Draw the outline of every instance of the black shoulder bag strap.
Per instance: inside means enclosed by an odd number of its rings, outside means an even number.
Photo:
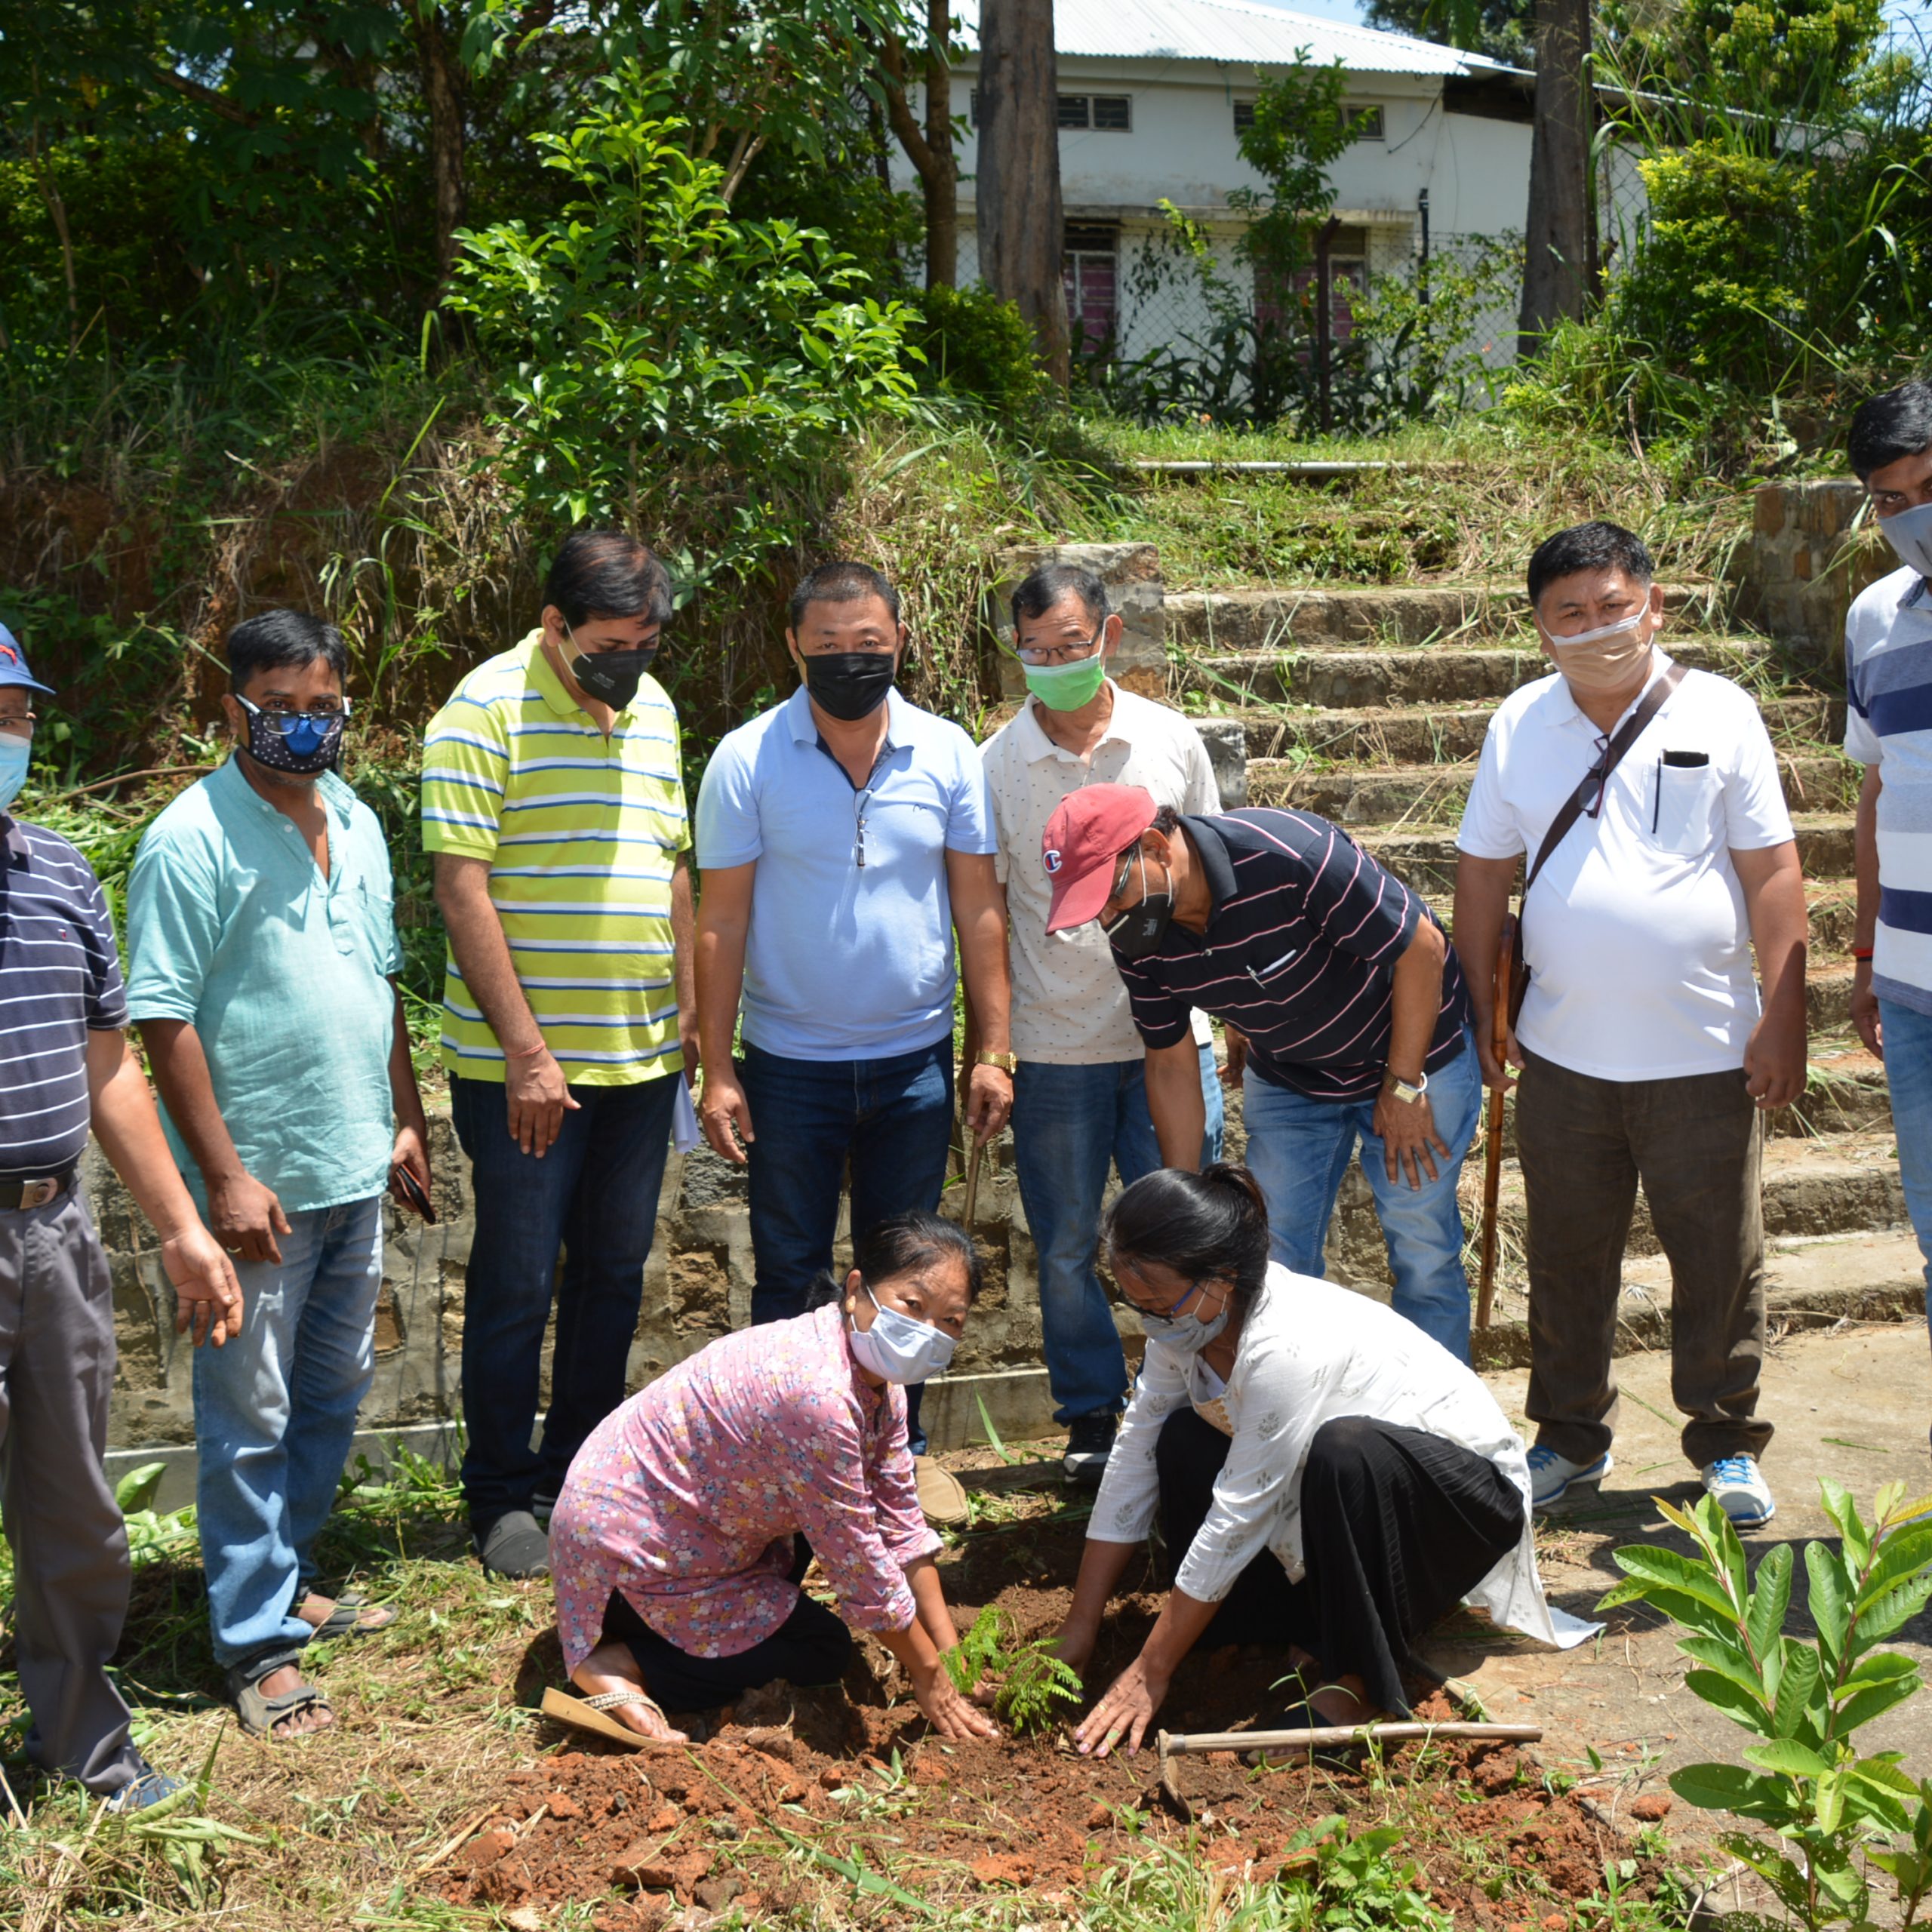
[[[1640,703],[1611,738],[1601,755],[1556,814],[1546,832],[1525,878],[1513,940],[1509,1014],[1512,1028],[1530,982],[1521,929],[1530,892],[1542,868],[1584,812],[1589,801],[1606,792],[1611,774],[1685,675],[1685,666],[1675,663],[1654,682]]]

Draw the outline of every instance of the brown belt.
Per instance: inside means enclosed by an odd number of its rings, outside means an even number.
[[[77,1163],[52,1176],[0,1180],[0,1211],[32,1210],[49,1204],[71,1189],[78,1171]]]

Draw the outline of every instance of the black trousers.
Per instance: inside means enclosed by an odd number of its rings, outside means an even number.
[[[708,1659],[683,1651],[648,1626],[620,1592],[614,1590],[606,1608],[602,1640],[625,1643],[640,1667],[647,1692],[669,1711],[704,1710],[727,1704],[743,1693],[780,1679],[801,1687],[823,1686],[839,1681],[853,1652],[853,1641],[847,1626],[835,1613],[802,1592],[792,1613],[773,1635],[736,1655]],[[803,1534],[796,1534],[790,1580],[801,1581],[811,1561],[811,1550]]]
[[[1210,1645],[1250,1641],[1294,1644],[1315,1656],[1329,1679],[1358,1675],[1371,1706],[1399,1714],[1408,1710],[1401,1679],[1414,1640],[1449,1611],[1518,1542],[1523,1524],[1523,1501],[1515,1487],[1485,1458],[1434,1435],[1362,1416],[1330,1420],[1313,1436],[1300,1484],[1305,1577],[1292,1583],[1278,1558],[1265,1551],[1244,1570],[1201,1641]],[[1164,1423],[1155,1453],[1163,1534],[1176,1565],[1205,1520],[1230,1440],[1189,1409],[1182,1409]]]

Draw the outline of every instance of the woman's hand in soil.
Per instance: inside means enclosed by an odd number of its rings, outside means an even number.
[[[1083,1679],[1097,1641],[1097,1630],[1075,1622],[1071,1617],[1063,1622],[1054,1640],[1054,1654]]]
[[[1137,1753],[1145,1733],[1164,1698],[1171,1678],[1149,1665],[1143,1654],[1130,1665],[1076,1730],[1075,1737],[1081,1753],[1104,1758],[1121,1742],[1130,1755]]]
[[[915,1675],[913,1688],[918,1708],[941,1737],[957,1740],[998,1737],[998,1726],[959,1693],[943,1664],[928,1672]]]

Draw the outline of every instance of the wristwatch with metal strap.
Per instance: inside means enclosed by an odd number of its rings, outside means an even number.
[[[1011,1076],[1016,1072],[1017,1062],[1016,1055],[1011,1052],[994,1052],[982,1051],[975,1054],[975,1064],[991,1066],[999,1069]]]
[[[1391,1071],[1385,1075],[1385,1084],[1400,1101],[1412,1104],[1426,1094],[1429,1083],[1426,1070],[1420,1074],[1418,1084],[1412,1084],[1403,1080]]]

